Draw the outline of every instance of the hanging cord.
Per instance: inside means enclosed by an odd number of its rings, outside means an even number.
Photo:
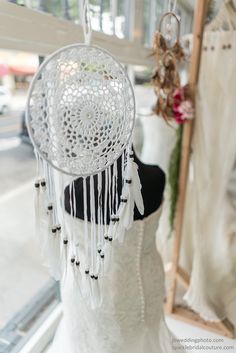
[[[173,0],[169,0],[168,3],[167,11],[170,12],[175,12],[177,3],[177,0],[171,1]],[[173,2],[173,6],[172,4]]]
[[[83,27],[84,39],[86,45],[90,45],[91,41],[92,28],[91,27],[91,21],[89,7],[89,0],[80,0],[80,16],[82,27]]]

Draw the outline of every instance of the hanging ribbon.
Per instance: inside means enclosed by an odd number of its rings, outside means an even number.
[[[90,45],[91,41],[92,28],[91,27],[91,21],[89,7],[89,1],[87,0],[80,0],[80,17],[84,35],[84,40],[86,45]]]

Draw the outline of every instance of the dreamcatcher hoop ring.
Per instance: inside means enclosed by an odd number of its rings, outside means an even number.
[[[129,78],[121,64],[107,51],[98,47],[84,44],[72,44],[55,51],[43,62],[31,83],[28,96],[26,110],[26,121],[30,137],[38,154],[54,168],[62,173],[73,176],[86,176],[98,174],[113,164],[121,155],[127,146],[131,137],[135,121],[135,98],[133,88]]]
[[[179,43],[180,39],[180,20],[177,15],[173,12],[171,11],[169,11],[165,13],[161,16],[161,18],[159,22],[159,32],[162,33],[162,28],[163,22],[166,17],[171,17],[175,19],[177,26],[177,28],[176,39],[174,43],[169,49],[175,48],[174,47],[175,45]]]

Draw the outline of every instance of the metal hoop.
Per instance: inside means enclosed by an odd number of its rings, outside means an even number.
[[[169,17],[167,16],[171,16],[174,17],[177,23],[177,35],[176,40],[172,47],[170,48],[172,48],[177,44],[179,43],[180,35],[180,20],[174,12],[170,11],[162,15],[162,16],[159,23],[159,32],[162,33],[162,26],[164,18]]]

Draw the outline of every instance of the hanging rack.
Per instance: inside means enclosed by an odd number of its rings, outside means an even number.
[[[179,178],[179,190],[176,208],[175,220],[173,238],[173,243],[172,262],[168,273],[170,277],[170,284],[165,307],[166,313],[177,319],[224,336],[232,338],[234,337],[234,326],[226,319],[220,322],[214,323],[203,320],[199,315],[188,308],[175,305],[175,300],[177,285],[178,281],[185,289],[189,289],[190,277],[179,265],[179,263],[181,240],[185,203],[186,190],[189,166],[191,141],[194,125],[194,120],[189,120],[184,124],[181,151],[181,158]],[[203,34],[204,28],[204,24],[208,7],[208,0],[197,0],[194,13],[193,36],[193,45],[190,68],[189,75],[189,88],[194,102],[195,92],[197,86],[200,67]]]

